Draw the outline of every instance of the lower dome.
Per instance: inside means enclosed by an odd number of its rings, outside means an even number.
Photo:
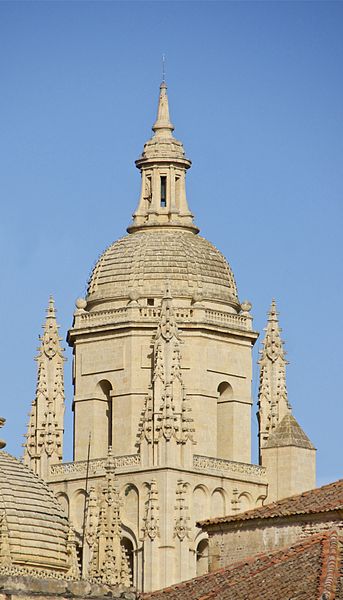
[[[128,235],[115,242],[102,254],[93,271],[88,286],[87,301],[98,303],[112,299],[128,299],[133,292],[139,297],[160,296],[164,293],[167,282],[174,297],[183,298],[194,298],[227,303],[237,308],[239,304],[236,285],[232,271],[225,258],[210,242],[188,230],[163,227],[148,230],[142,230]]]
[[[57,499],[47,485],[31,471],[14,457],[0,450],[0,499],[1,559],[3,565],[6,558],[6,566],[28,567],[63,573],[67,572],[68,566],[67,540],[68,532],[68,522]],[[4,541],[6,548],[6,556],[4,556]]]

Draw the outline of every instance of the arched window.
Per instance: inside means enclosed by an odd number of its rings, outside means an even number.
[[[134,576],[134,549],[131,540],[126,537],[123,537],[121,541],[122,546],[125,550],[128,558],[130,572],[131,580],[132,585],[135,585]]]
[[[221,382],[217,389],[218,396],[217,397],[217,455],[221,458],[229,458],[229,441],[231,433],[231,429],[233,425],[230,421],[231,416],[230,411],[230,405],[233,395],[233,391],[231,385],[227,382]]]
[[[196,550],[196,574],[197,576],[206,574],[208,571],[209,546],[208,540],[203,538],[198,544]]]

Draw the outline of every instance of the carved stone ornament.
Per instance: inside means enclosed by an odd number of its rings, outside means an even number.
[[[185,499],[187,488],[187,484],[180,479],[179,479],[177,483],[176,494],[176,504],[175,508],[176,514],[174,529],[174,537],[178,537],[181,542],[186,538],[190,538],[190,528],[188,525],[190,518],[188,508],[186,504]]]
[[[143,529],[143,539],[149,538],[153,540],[160,535],[159,526],[159,507],[158,494],[157,483],[154,478],[150,483],[150,487],[148,492],[148,496],[145,507],[145,514],[143,518],[144,524]]]

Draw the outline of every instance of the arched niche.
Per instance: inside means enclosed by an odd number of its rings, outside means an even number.
[[[209,502],[208,500],[209,496],[209,492],[205,485],[199,485],[194,488],[192,497],[193,505],[193,517],[195,521],[198,521],[209,517]]]
[[[113,391],[112,384],[107,380],[103,379],[98,382],[96,388],[96,392],[97,398],[103,396],[107,403],[106,412],[106,425],[107,447],[113,447],[113,404],[111,392]]]
[[[58,500],[61,505],[64,512],[67,518],[69,518],[69,499],[66,493],[62,492],[60,492],[56,494],[56,496]]]
[[[226,506],[224,489],[218,488],[213,491],[211,498],[211,517],[218,517],[225,516],[226,512]]]
[[[232,387],[230,383],[226,381],[222,381],[218,386],[217,390],[218,398],[218,402],[231,400],[233,397],[233,391]]]
[[[230,383],[226,381],[222,381],[218,386],[217,391],[217,456],[221,458],[229,458],[229,441],[232,434],[232,429],[233,425],[230,404],[233,398],[233,389]]]
[[[244,512],[254,507],[253,505],[253,501],[251,496],[248,492],[244,492],[238,496],[239,506],[239,508],[240,512]]]
[[[77,532],[79,533],[82,531],[83,525],[85,506],[86,498],[86,493],[84,489],[77,489],[74,493],[71,499],[70,504],[70,519]]]
[[[208,572],[209,550],[209,543],[207,538],[202,538],[198,543],[196,547],[196,576],[204,575]]]
[[[124,520],[128,522],[136,530],[138,529],[139,517],[139,491],[135,485],[130,483],[125,486],[124,491],[124,507],[123,505],[124,513]]]

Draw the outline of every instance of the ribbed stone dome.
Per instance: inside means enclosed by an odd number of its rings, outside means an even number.
[[[87,301],[96,303],[112,299],[130,298],[130,293],[136,292],[141,297],[157,297],[163,294],[167,281],[174,297],[183,298],[194,298],[229,303],[235,307],[239,305],[236,285],[233,274],[225,258],[210,242],[188,230],[175,227],[153,227],[150,229],[137,231],[120,239],[114,243],[102,254],[93,271],[89,282]]]
[[[67,547],[68,521],[54,495],[44,482],[14,457],[0,450],[0,487],[1,557],[4,562],[4,544],[8,544],[9,564],[19,567],[37,568],[61,573],[65,573],[67,569]]]

